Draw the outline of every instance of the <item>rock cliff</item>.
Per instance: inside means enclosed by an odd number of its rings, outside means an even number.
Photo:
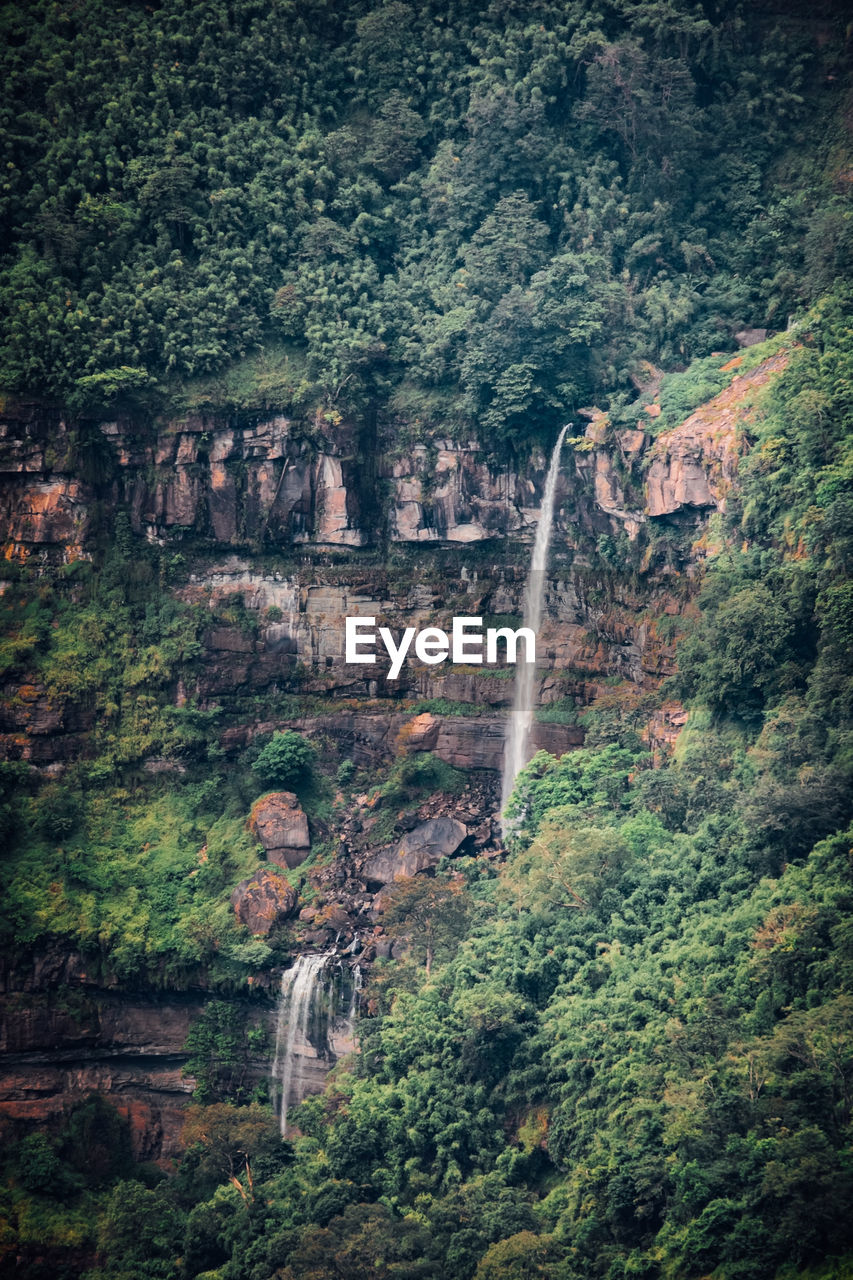
[[[54,952],[2,961],[0,978],[0,1121],[6,1133],[20,1131],[35,1121],[49,1124],[60,1120],[63,1110],[95,1091],[106,1094],[129,1123],[134,1152],[138,1159],[166,1161],[179,1151],[183,1111],[194,1084],[181,1073],[188,1056],[183,1048],[190,1025],[202,1009],[202,998],[131,992],[90,973],[91,966],[80,954]]]
[[[337,830],[320,833],[338,842],[336,859],[310,873],[315,899],[303,909],[275,869],[299,866],[316,838],[294,796],[279,792],[257,804],[250,820],[267,860],[231,899],[240,919],[258,936],[288,918],[297,946],[326,947],[340,934],[364,963],[391,950],[381,928],[381,889],[400,874],[420,874],[460,848],[491,857],[500,852],[494,814],[512,680],[500,666],[406,663],[397,681],[388,679],[388,662],[347,666],[343,649],[345,616],[371,616],[394,629],[449,624],[453,614],[521,621],[528,549],[539,515],[547,458],[536,452],[523,467],[498,466],[472,443],[406,444],[394,430],[354,424],[295,423],[278,414],[238,421],[196,416],[168,422],[73,423],[56,408],[19,404],[0,423],[0,509],[7,560],[27,562],[45,572],[91,554],[121,509],[138,536],[182,551],[187,566],[172,588],[178,598],[203,610],[203,652],[192,683],[175,682],[174,704],[219,710],[219,748],[231,759],[258,735],[289,727],[307,734],[324,757],[378,770],[407,753],[429,752],[470,775],[465,795],[409,814],[390,844],[372,833],[377,811],[364,798]],[[674,429],[656,436],[639,428],[614,433],[603,414],[593,413],[579,447],[565,449],[539,650],[539,702],[546,712],[534,728],[533,745],[560,754],[584,743],[584,728],[566,708],[606,710],[616,700],[636,708],[643,733],[656,755],[669,750],[685,718],[682,708],[656,693],[676,661],[670,629],[662,624],[690,606],[705,515],[724,506],[744,445],[743,425],[752,394],[785,364],[777,355],[744,376]],[[177,1149],[180,1111],[193,1084],[182,1076],[186,1032],[204,998],[133,993],[88,980],[84,958],[66,955],[7,970],[3,990],[5,1073],[0,1080],[0,1115],[16,1124],[50,1117],[91,1089],[105,1090],[130,1118],[139,1156],[166,1160]],[[6,679],[0,716],[0,756],[54,772],[92,752],[96,710],[91,703],[48,694],[35,668]],[[146,769],[180,769],[180,762],[151,759]],[[687,530],[687,541],[673,550],[672,529]]]

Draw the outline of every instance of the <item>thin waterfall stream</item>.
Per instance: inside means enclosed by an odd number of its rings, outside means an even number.
[[[526,586],[524,602],[524,626],[529,627],[537,638],[542,619],[547,563],[552,531],[556,487],[559,470],[561,448],[566,434],[570,427],[570,423],[563,427],[558,437],[551,456]],[[502,781],[501,814],[505,810],[518,774],[527,762],[529,738],[533,719],[536,682],[536,663],[519,662],[516,670],[513,706],[506,727]]]

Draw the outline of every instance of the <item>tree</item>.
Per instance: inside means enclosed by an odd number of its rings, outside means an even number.
[[[172,1280],[175,1275],[174,1260],[180,1250],[183,1238],[184,1216],[163,1186],[152,1190],[135,1181],[122,1181],[115,1186],[108,1200],[98,1233],[98,1246],[107,1256],[110,1274],[118,1276],[142,1276]]]
[[[392,1280],[399,1276],[428,1277],[435,1274],[434,1267],[426,1260],[432,1252],[429,1232],[420,1218],[414,1214],[402,1217],[395,1215],[383,1204],[350,1204],[342,1215],[333,1218],[325,1228],[308,1227],[303,1231],[301,1241],[291,1256],[288,1266],[279,1273],[283,1280],[365,1280]]]
[[[365,158],[389,183],[397,182],[411,169],[418,154],[418,143],[426,132],[426,127],[420,115],[412,109],[409,101],[398,91],[394,89],[383,102],[373,127],[371,139]]]
[[[479,1262],[473,1280],[545,1280],[554,1274],[553,1267],[559,1260],[563,1252],[553,1237],[536,1235],[533,1231],[525,1230],[492,1244]]]
[[[468,917],[469,905],[460,877],[447,881],[421,876],[397,879],[387,898],[382,920],[390,936],[408,940],[415,955],[424,957],[428,976],[436,954],[449,954],[462,935]]]
[[[617,829],[580,824],[576,813],[567,808],[551,810],[543,822],[538,835],[524,854],[518,856],[506,868],[505,883],[522,907],[537,910],[587,910],[596,906],[606,888],[615,883],[631,859],[630,847]]]
[[[248,1047],[245,1012],[233,1004],[223,1001],[210,1001],[190,1028],[184,1048],[188,1055],[183,1074],[194,1077],[196,1084],[193,1096],[200,1102],[222,1101],[226,1098],[240,1099],[245,1093]]]
[[[277,1122],[272,1111],[254,1102],[241,1108],[228,1103],[219,1103],[209,1106],[192,1106],[188,1108],[182,1136],[187,1148],[198,1147],[200,1154],[199,1173],[215,1178],[217,1183],[227,1182],[238,1191],[245,1205],[249,1206],[254,1200],[254,1179],[252,1163],[256,1158],[280,1154],[283,1150]]]
[[[17,1147],[16,1160],[18,1167],[18,1180],[25,1189],[41,1194],[56,1195],[67,1190],[67,1178],[54,1146],[43,1133],[34,1133],[26,1136]]]
[[[549,229],[539,218],[536,206],[530,202],[524,191],[517,190],[501,198],[473,235],[470,245],[463,252],[465,265],[470,277],[470,288],[483,297],[495,300],[507,292],[512,285],[525,283],[535,269],[543,265],[547,257]]]
[[[269,785],[281,787],[295,784],[304,779],[309,772],[314,758],[313,748],[297,733],[291,730],[276,732],[260,753],[251,768]]]

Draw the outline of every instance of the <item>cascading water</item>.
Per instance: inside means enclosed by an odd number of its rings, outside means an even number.
[[[526,586],[524,605],[524,625],[532,630],[537,639],[542,616],[547,562],[552,529],[554,504],[562,443],[571,423],[562,428],[552,452]],[[536,665],[525,661],[517,663],[513,706],[507,725],[505,737],[501,808],[502,814],[512,792],[516,777],[527,762],[528,745],[533,717],[536,680]]]
[[[355,1047],[354,1029],[361,975],[358,965],[349,974],[336,951],[299,955],[292,967],[283,973],[278,1007],[275,1054],[271,1074],[280,1094],[279,1109],[281,1135],[286,1137],[288,1110],[309,1094],[321,1089],[326,1070],[341,1054],[351,1052]]]

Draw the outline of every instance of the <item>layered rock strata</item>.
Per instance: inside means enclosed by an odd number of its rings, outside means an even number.
[[[181,548],[189,563],[178,596],[204,611],[203,654],[195,672],[174,685],[174,703],[220,712],[219,746],[230,760],[258,736],[291,726],[310,737],[321,752],[362,769],[383,768],[406,752],[428,752],[469,774],[466,791],[390,815],[368,793],[335,821],[336,857],[308,874],[314,896],[302,908],[281,870],[298,866],[311,850],[307,819],[289,792],[264,798],[250,818],[267,861],[233,891],[232,908],[258,938],[286,926],[297,948],[348,947],[353,966],[394,952],[382,925],[381,900],[398,874],[428,875],[443,856],[498,857],[497,786],[513,673],[496,668],[406,663],[397,682],[388,679],[388,663],[348,667],[343,652],[345,616],[371,616],[395,630],[447,624],[453,614],[521,623],[528,546],[538,519],[547,459],[535,454],[523,471],[497,466],[473,444],[444,440],[428,448],[350,424],[297,424],[276,413],[235,422],[199,415],[160,425],[123,421],[72,426],[56,408],[18,404],[0,425],[0,512],[7,556],[49,570],[57,564],[87,556],[118,510],[127,511],[133,531],[152,542]],[[675,649],[659,619],[683,612],[702,552],[698,547],[677,588],[666,572],[624,572],[620,549],[644,527],[680,526],[701,536],[703,516],[724,508],[746,441],[750,399],[785,363],[783,354],[764,362],[670,432],[652,433],[659,404],[648,405],[648,428],[613,432],[604,414],[593,413],[585,436],[563,466],[538,660],[544,722],[535,725],[533,743],[558,755],[584,742],[571,710],[642,704],[674,670]],[[178,1150],[181,1112],[193,1084],[183,1076],[185,1035],[203,1000],[123,991],[87,978],[82,957],[55,958],[5,975],[0,1121],[11,1127],[52,1119],[91,1090],[102,1090],[129,1116],[139,1157],[166,1160]],[[93,751],[94,706],[50,697],[34,666],[7,680],[0,706],[0,755],[53,773]],[[660,702],[646,717],[645,738],[657,759],[669,750],[685,719],[678,703]],[[603,537],[617,547],[615,572],[602,570],[595,546]],[[181,768],[177,760],[151,759],[150,772]],[[233,620],[235,599],[248,626]]]
[[[201,997],[132,994],[115,984],[106,988],[79,954],[56,952],[3,966],[0,976],[0,1129],[8,1136],[37,1123],[59,1123],[65,1111],[92,1093],[105,1093],[129,1123],[134,1153],[141,1160],[168,1161],[179,1152],[184,1109],[195,1084],[182,1073],[187,1057],[184,1046],[190,1026],[204,1007]]]

